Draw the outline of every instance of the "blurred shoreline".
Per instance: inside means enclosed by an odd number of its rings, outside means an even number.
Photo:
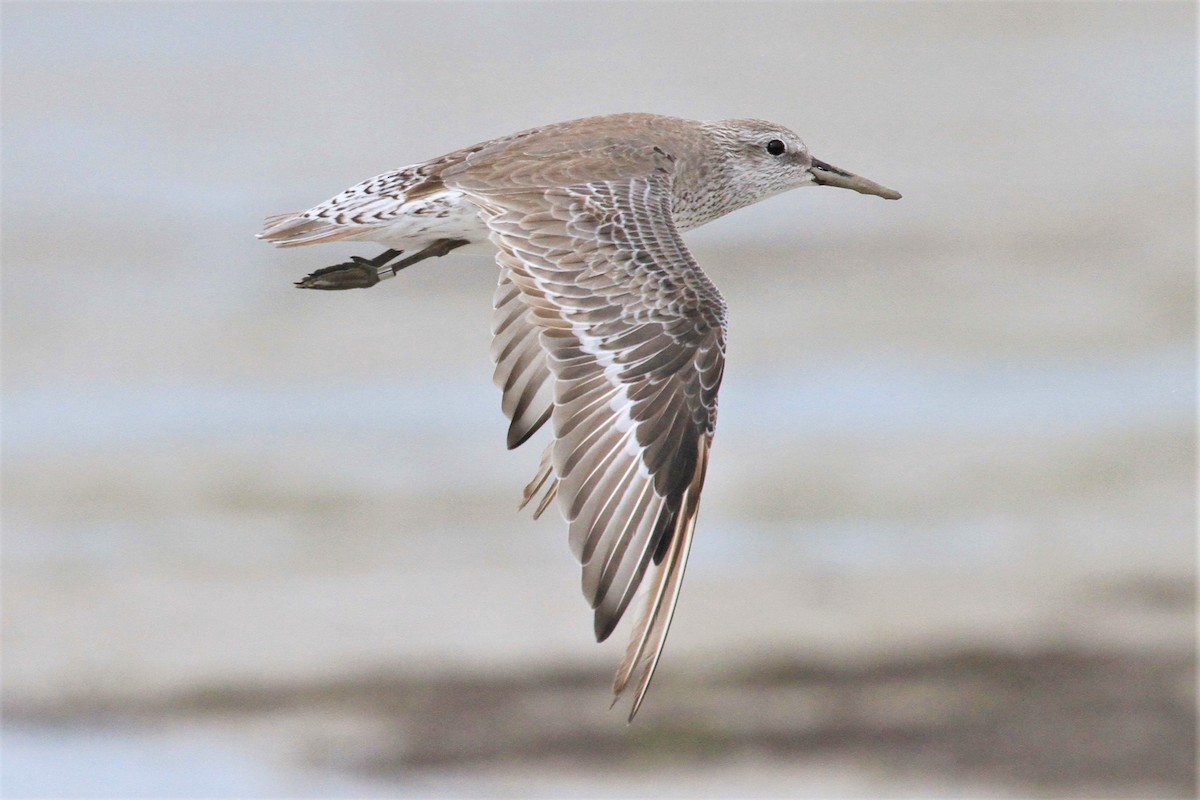
[[[86,702],[56,707],[6,707],[8,729],[19,736],[45,730],[70,731],[99,722],[92,736],[175,726],[203,739],[203,732],[240,731],[241,752],[264,762],[292,759],[292,770],[317,772],[327,781],[345,780],[361,794],[375,781],[405,796],[551,796],[572,780],[586,779],[594,793],[617,797],[635,786],[686,792],[689,784],[721,791],[722,775],[752,763],[759,782],[753,794],[785,792],[799,774],[820,775],[823,763],[841,764],[842,797],[923,780],[922,791],[951,790],[973,796],[1194,797],[1194,652],[1129,649],[1124,653],[1079,649],[1001,649],[992,648],[836,664],[774,658],[712,673],[687,672],[660,681],[652,701],[633,726],[625,728],[603,700],[609,675],[594,668],[437,674],[404,679],[387,672],[280,686],[212,685],[155,699]],[[1192,601],[1190,584],[1158,587],[1158,598],[1177,612]],[[674,765],[665,777],[648,769],[659,760]]]

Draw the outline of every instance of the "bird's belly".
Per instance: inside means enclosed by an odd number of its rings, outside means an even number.
[[[451,239],[462,239],[470,242],[455,252],[466,252],[487,253],[495,251],[488,240],[488,230],[478,215],[479,209],[457,192],[442,192],[402,203],[391,220],[372,226],[352,238],[379,243],[398,249],[406,250],[426,246],[440,240]]]

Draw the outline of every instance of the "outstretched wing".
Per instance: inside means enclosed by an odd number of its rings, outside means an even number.
[[[520,291],[514,283],[508,270],[502,268],[493,301],[491,356],[496,365],[493,378],[495,383],[502,391],[502,407],[510,422],[506,445],[511,449],[523,443],[549,419],[553,406],[553,382],[539,338],[540,330],[529,307],[523,302]]]
[[[716,398],[723,371],[725,304],[687,250],[672,221],[669,167],[660,167],[643,176],[545,188],[520,180],[506,185],[501,176],[467,173],[452,181],[483,209],[502,275],[496,306],[494,355],[511,420],[510,446],[537,427],[546,408],[537,371],[551,375],[553,440],[550,463],[559,506],[569,522],[571,548],[583,565],[583,592],[594,609],[597,640],[609,637],[649,569],[647,599],[613,686],[618,696],[638,674],[631,719],[641,704],[665,641],[690,547],[716,414]],[[531,347],[530,331],[536,331],[540,354]],[[668,163],[660,150],[646,161]]]

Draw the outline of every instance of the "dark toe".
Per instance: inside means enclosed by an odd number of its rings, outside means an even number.
[[[378,269],[373,265],[363,263],[347,262],[317,270],[294,284],[299,288],[330,290],[340,290],[356,288],[368,288],[379,282]]]

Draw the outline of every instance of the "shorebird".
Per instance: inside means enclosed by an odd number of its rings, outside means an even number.
[[[663,651],[691,544],[715,426],[725,350],[726,302],[685,246],[680,233],[787,190],[810,185],[834,186],[895,200],[900,193],[811,157],[801,138],[785,127],[754,119],[703,122],[635,112],[582,119],[517,132],[371,178],[306,211],[269,217],[259,238],[286,247],[341,240],[369,241],[389,247],[384,253],[319,269],[295,285],[328,290],[369,287],[415,263],[458,250],[494,251],[500,274],[493,301],[491,356],[509,423],[507,445],[515,449],[549,421],[553,435],[520,506],[540,495],[535,518],[554,501],[569,525],[570,548],[582,565],[582,590],[593,609],[596,640],[608,638],[643,583],[644,602],[613,683],[614,701],[634,686],[629,722],[637,714]]]

